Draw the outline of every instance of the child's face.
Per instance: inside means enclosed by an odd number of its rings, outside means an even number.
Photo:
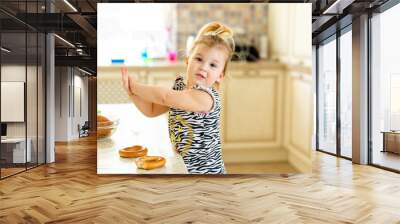
[[[197,84],[210,87],[216,82],[220,82],[224,76],[223,72],[228,55],[225,47],[221,45],[217,45],[210,47],[204,44],[199,43],[194,49],[192,53],[186,61],[187,65],[188,85],[191,86]]]

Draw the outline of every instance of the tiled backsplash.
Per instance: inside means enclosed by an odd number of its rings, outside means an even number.
[[[131,103],[131,102],[127,94],[124,90],[122,85],[122,81],[119,79],[98,79],[97,82],[98,87],[97,98],[97,103],[100,104],[118,104]]]
[[[191,34],[195,36],[199,29],[205,24],[212,21],[219,21],[227,25],[233,29],[235,33],[235,42],[249,44],[252,39],[255,45],[259,50],[261,35],[267,35],[268,9],[267,4],[227,3],[219,4],[215,3],[211,4],[202,3],[196,4],[191,4],[187,3],[185,4],[177,4],[177,19],[178,23],[177,25],[178,35],[177,39],[178,43],[178,50],[181,56],[185,50],[187,37]]]

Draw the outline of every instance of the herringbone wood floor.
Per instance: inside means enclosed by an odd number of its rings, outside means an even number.
[[[315,153],[314,169],[312,174],[292,175],[241,175],[220,177],[208,176],[100,176],[96,175],[96,142],[89,137],[84,140],[66,145],[57,145],[56,163],[36,168],[4,180],[0,181],[0,223],[178,223],[386,223],[400,223],[400,175],[368,166],[352,165],[350,161],[340,159],[321,153]]]

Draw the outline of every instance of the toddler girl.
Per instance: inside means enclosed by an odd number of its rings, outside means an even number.
[[[134,103],[143,114],[149,117],[154,117],[169,111],[168,121],[170,137],[172,144],[180,155],[182,156],[189,173],[196,174],[221,174],[225,173],[224,163],[222,158],[220,132],[220,118],[221,106],[220,97],[218,91],[220,82],[223,80],[228,64],[234,52],[234,46],[233,33],[230,28],[218,22],[213,22],[203,26],[200,30],[185,60],[187,66],[186,73],[186,84],[182,76],[177,76],[172,90],[164,87],[144,85],[139,83],[132,77],[127,75],[127,68],[122,68],[122,79],[124,88],[127,92]]]

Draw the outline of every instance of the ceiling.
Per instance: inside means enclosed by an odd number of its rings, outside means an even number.
[[[55,38],[56,65],[63,66],[79,66],[95,73],[97,65],[96,61],[97,57],[96,35],[97,25],[97,3],[136,2],[178,2],[165,0],[156,1],[146,0],[142,1],[134,0],[129,1],[97,0],[47,0],[48,4],[46,9],[46,0],[36,0],[32,1],[18,0],[1,0],[0,5],[0,19],[1,29],[3,33],[8,33],[5,38],[9,38],[13,40],[15,45],[23,46],[25,39],[18,37],[22,35],[17,33],[27,29],[43,32],[54,32],[60,37]],[[280,2],[301,3],[312,3],[312,35],[314,44],[335,33],[337,28],[344,27],[351,23],[352,17],[356,16],[361,13],[378,7],[389,0],[288,0],[284,1],[278,0],[254,0],[253,2],[263,2],[276,3]],[[201,2],[217,2],[210,0],[204,0]],[[28,48],[29,53],[29,47],[36,47],[33,42]],[[61,38],[67,41],[72,44],[65,43]],[[236,2],[243,2],[242,0]]]
[[[311,0],[306,2],[312,2],[312,32],[313,44],[317,44],[352,23],[353,18],[358,16],[364,13],[372,12],[376,12],[381,6],[390,1],[391,0]]]
[[[40,51],[44,47],[42,43],[37,44],[33,39],[35,35],[29,35],[29,31],[36,32],[53,32],[58,35],[55,38],[55,60],[56,66],[78,66],[92,74],[96,74],[97,44],[96,38],[97,16],[97,3],[102,1],[88,0],[71,0],[67,1],[77,10],[75,10],[62,0],[47,0],[48,4],[46,9],[46,1],[5,0],[1,0],[0,5],[0,25],[2,32],[2,46],[7,46],[8,49],[13,49],[13,51],[2,58],[4,60],[15,63],[25,57],[20,55],[27,55],[28,60],[34,56],[38,45]],[[25,30],[27,27],[28,33],[27,40],[25,40]],[[27,47],[25,51],[25,41],[28,41]],[[69,44],[62,40],[66,40]]]

